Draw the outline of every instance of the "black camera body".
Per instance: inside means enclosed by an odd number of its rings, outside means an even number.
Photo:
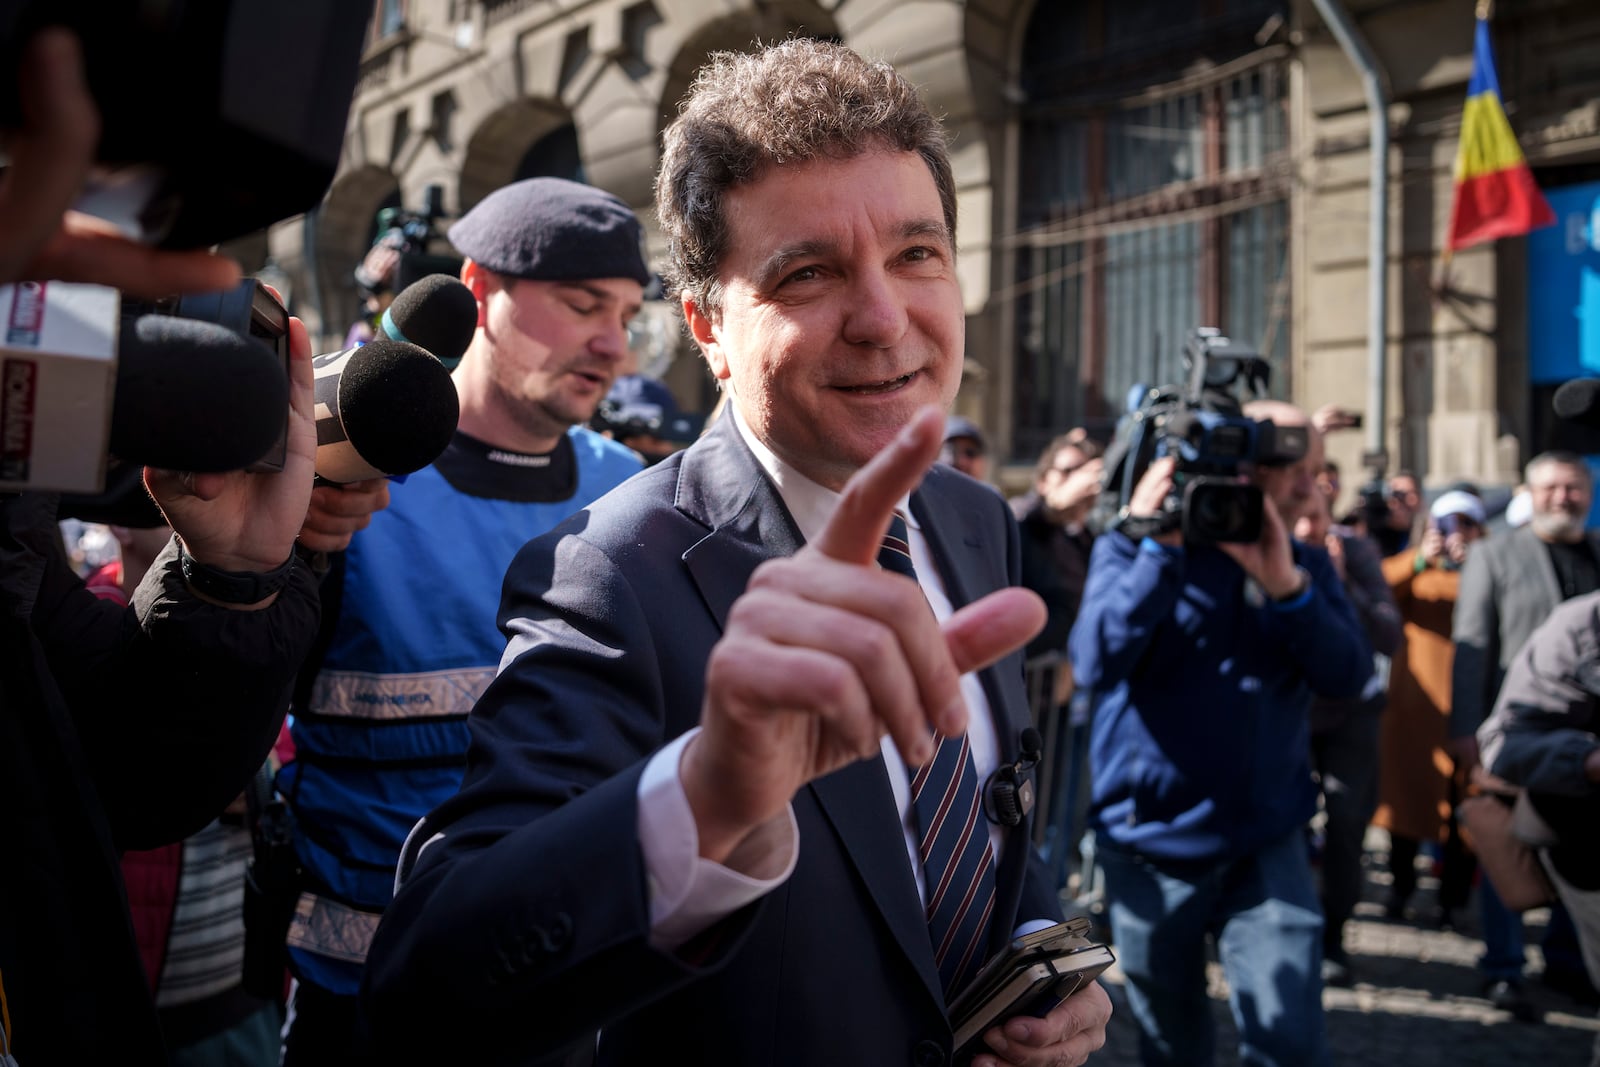
[[[1234,389],[1241,384],[1256,397],[1266,395],[1270,366],[1252,349],[1231,340],[1210,326],[1192,331],[1182,355],[1189,377],[1186,385],[1150,388],[1133,411],[1123,419],[1107,455],[1105,480],[1098,512],[1099,525],[1140,537],[1180,530],[1186,543],[1248,543],[1260,538],[1263,509],[1262,491],[1244,478],[1254,466],[1288,464],[1305,457],[1309,430],[1246,417]],[[1156,516],[1134,517],[1128,512],[1133,491],[1154,459],[1175,456],[1174,488]]]
[[[338,163],[372,4],[370,0],[208,0],[202,3],[160,3],[149,0],[0,0],[0,68],[13,73],[0,81],[0,127],[18,128],[21,114],[15,72],[26,45],[40,28],[65,25],[81,40],[86,76],[101,118],[98,169],[78,207],[111,220],[139,239],[178,248],[203,247],[255,231],[316,206],[329,186]]]

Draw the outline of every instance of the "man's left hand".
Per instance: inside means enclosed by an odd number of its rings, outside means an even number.
[[[1301,587],[1302,578],[1294,563],[1288,530],[1271,498],[1264,496],[1262,511],[1262,533],[1254,543],[1219,543],[1217,547],[1230,557],[1252,578],[1257,582],[1268,597],[1276,601],[1293,597]]]
[[[1107,1024],[1112,1012],[1111,1000],[1098,982],[1090,982],[1086,987],[1064,1001],[1042,1018],[1021,1016],[1010,1019],[1003,1026],[993,1028],[984,1035],[984,1040],[995,1052],[980,1054],[973,1061],[973,1067],[1001,1067],[1008,1064],[1018,1067],[1078,1067],[1105,1044]]]
[[[297,318],[290,318],[290,407],[287,416],[286,456],[282,471],[271,473],[191,473],[145,468],[145,484],[193,559],[214,568],[234,572],[268,572],[281,566],[287,559],[306,516],[313,484],[316,442],[310,341],[303,323]]]

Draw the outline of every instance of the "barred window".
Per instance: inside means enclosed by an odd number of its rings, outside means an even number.
[[[1216,325],[1236,340],[1257,346],[1273,365],[1275,393],[1286,391],[1289,343],[1288,204],[1291,176],[1287,124],[1286,46],[1257,44],[1257,30],[1285,5],[1271,0],[1193,0],[1188,18],[1170,0],[1095,0],[1079,4],[1041,5],[1028,28],[1021,73],[1018,215],[1010,244],[1017,260],[1010,296],[1015,302],[1014,459],[1029,460],[1055,435],[1077,424],[1108,431],[1135,386],[1181,381],[1180,348],[1193,326]]]

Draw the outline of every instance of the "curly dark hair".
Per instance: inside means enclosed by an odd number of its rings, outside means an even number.
[[[751,53],[715,53],[700,70],[664,137],[663,155],[655,189],[658,218],[670,245],[666,278],[669,292],[689,295],[703,311],[719,310],[722,296],[717,272],[729,238],[723,208],[727,190],[759,179],[769,167],[824,157],[847,159],[880,147],[920,154],[934,179],[953,246],[956,226],[955,191],[944,130],[909,83],[887,63],[870,61],[838,43],[797,38]]]

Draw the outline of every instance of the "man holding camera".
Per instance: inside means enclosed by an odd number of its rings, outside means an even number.
[[[327,618],[314,660],[308,663],[294,701],[296,758],[280,771],[279,788],[292,808],[304,883],[287,939],[297,983],[285,1048],[287,1066],[348,1063],[358,1042],[355,1006],[368,944],[392,893],[394,869],[403,839],[419,819],[458,788],[468,744],[467,713],[493,676],[505,644],[494,624],[503,575],[518,549],[641,470],[637,455],[583,426],[604,399],[627,352],[627,331],[648,280],[638,220],[620,199],[593,187],[552,177],[516,182],[489,195],[450,228],[450,240],[466,257],[461,278],[478,302],[478,330],[453,377],[460,403],[459,431],[438,460],[388,491],[389,502],[332,562],[322,589]],[[318,499],[335,505],[344,493],[319,489]]]
[[[1322,918],[1304,831],[1316,807],[1317,788],[1309,766],[1309,707],[1313,694],[1349,699],[1358,696],[1372,669],[1371,651],[1325,551],[1293,542],[1288,531],[1311,497],[1323,456],[1319,437],[1311,431],[1305,455],[1281,466],[1257,465],[1249,477],[1263,494],[1260,537],[1251,543],[1190,544],[1163,519],[1174,491],[1175,461],[1153,460],[1130,498],[1125,522],[1096,541],[1081,613],[1068,643],[1078,684],[1094,693],[1091,756],[1096,853],[1104,870],[1113,928],[1146,1065],[1213,1063],[1215,1038],[1206,988],[1206,935],[1215,936],[1240,1034],[1241,1054],[1248,1062],[1298,1067],[1328,1063],[1321,1005]],[[1309,426],[1304,414],[1288,404],[1257,401],[1244,414],[1282,426]]]

